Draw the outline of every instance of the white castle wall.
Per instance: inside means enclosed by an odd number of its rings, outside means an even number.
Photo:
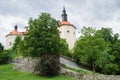
[[[71,25],[64,25],[58,28],[60,31],[60,37],[66,39],[66,40],[68,44],[68,46],[70,50],[73,49],[75,41],[76,41],[76,29]],[[21,34],[17,35],[18,34],[10,34],[6,36],[6,44],[5,49],[9,49],[13,47],[14,42],[16,38],[16,36],[18,36],[22,37],[23,40],[25,35]]]
[[[6,45],[5,49],[10,49],[13,45],[14,41],[16,37],[16,35],[9,35],[7,36],[6,37]]]
[[[74,44],[76,41],[76,29],[71,25],[64,25],[58,28],[60,31],[60,37],[66,39],[66,40],[68,44],[68,46],[70,50],[74,48]]]
[[[17,36],[19,36],[23,39],[25,35],[20,34],[22,35],[20,35],[14,34],[10,34],[6,36],[6,44],[5,49],[9,49],[13,47],[14,42]]]

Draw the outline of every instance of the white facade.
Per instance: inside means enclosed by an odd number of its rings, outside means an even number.
[[[5,49],[9,49],[13,47],[16,37],[19,36],[22,38],[20,39],[24,39],[25,36],[28,32],[27,28],[25,32],[20,32],[16,29],[18,28],[16,24],[14,27],[14,30],[7,35],[6,36],[6,44]]]
[[[18,36],[22,37],[20,38],[23,39],[25,35],[21,34],[17,35],[18,34],[8,34],[6,37],[6,44],[5,49],[9,49],[12,48],[14,43],[17,36]]]
[[[58,28],[60,32],[60,37],[64,39],[66,39],[66,41],[68,44],[68,46],[70,50],[73,49],[74,45],[74,44],[76,41],[76,28],[72,25],[63,25]],[[20,36],[23,40],[25,36],[25,34],[8,34],[6,37],[6,44],[5,49],[9,49],[13,47],[14,42],[17,36]]]
[[[69,49],[72,50],[74,47],[74,45],[76,41],[76,28],[72,25],[63,25],[58,28],[60,32],[60,37],[64,39],[66,39],[66,41],[68,44]]]
[[[5,49],[8,49],[12,48],[14,41],[16,37],[16,35],[9,35],[7,36],[6,37],[6,45]]]

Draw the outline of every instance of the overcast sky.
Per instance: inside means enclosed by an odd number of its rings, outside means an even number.
[[[15,25],[17,24],[19,28],[20,31],[24,31],[24,27],[27,26],[28,21],[30,17],[35,18],[43,12],[46,12],[51,14],[53,18],[58,19],[56,20],[61,20],[61,17],[63,6],[65,6],[68,16],[68,21],[77,27],[77,31],[81,31],[79,30],[84,26],[89,26],[94,27],[98,29],[102,27],[108,27],[112,28],[114,33],[120,33],[120,0],[0,0],[0,41],[4,46],[7,38],[5,36],[13,30]]]

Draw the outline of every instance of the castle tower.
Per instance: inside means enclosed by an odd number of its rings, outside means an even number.
[[[76,40],[76,27],[69,22],[68,23],[66,11],[64,6],[63,8],[63,12],[61,16],[62,16],[62,19],[60,27],[58,28],[60,31],[60,37],[64,39],[66,39],[66,41],[68,44],[69,49],[72,50],[74,46],[74,44]]]
[[[9,49],[13,47],[14,42],[17,36],[19,36],[23,39],[28,32],[27,31],[23,32],[19,32],[18,30],[18,26],[16,24],[14,27],[14,30],[8,34],[6,36],[6,44],[5,49]]]

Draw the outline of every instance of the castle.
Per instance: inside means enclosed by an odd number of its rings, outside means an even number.
[[[25,29],[27,30],[23,32],[19,32],[18,29],[17,25],[15,25],[14,28],[14,30],[8,34],[6,36],[6,44],[5,49],[8,49],[12,48],[12,47],[17,36],[20,36],[23,40],[25,36],[28,32],[28,29]]]
[[[72,50],[74,46],[74,44],[76,40],[76,27],[70,23],[67,19],[67,16],[65,8],[63,8],[63,12],[61,16],[62,17],[62,21],[59,23],[61,24],[59,28],[58,29],[60,32],[60,37],[64,39],[66,39],[66,41],[68,44],[69,49]],[[19,32],[18,29],[17,25],[15,25],[14,30],[8,34],[6,36],[6,45],[5,49],[10,49],[13,45],[17,35],[18,36],[20,36],[23,40],[25,36],[28,32],[28,30],[26,27],[26,31],[22,32]]]

